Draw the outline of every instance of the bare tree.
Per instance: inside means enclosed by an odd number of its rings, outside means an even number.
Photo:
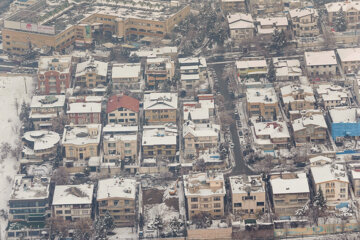
[[[69,222],[65,221],[62,217],[52,217],[47,219],[46,223],[50,230],[50,239],[54,239],[57,237],[62,238],[67,237],[69,228]]]
[[[66,115],[62,114],[59,115],[59,116],[53,119],[52,120],[52,130],[60,134],[62,134],[64,130],[65,125],[71,124],[69,119]]]
[[[52,177],[54,182],[58,185],[65,185],[69,183],[70,178],[69,174],[64,167],[59,167],[54,173]]]

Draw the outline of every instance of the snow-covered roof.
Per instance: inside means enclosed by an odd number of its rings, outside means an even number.
[[[276,75],[278,77],[298,76],[302,76],[302,70],[300,66],[300,61],[296,59],[282,59],[274,57],[273,59],[274,67],[275,65]]]
[[[292,122],[292,125],[294,132],[304,129],[306,129],[308,126],[313,125],[317,128],[326,128],[327,130],[327,125],[324,116],[321,114],[316,114],[306,117],[304,117],[297,119]]]
[[[209,110],[206,108],[186,108],[186,110],[184,106],[184,118],[185,120],[189,120],[188,118],[190,113],[191,119],[192,120],[209,120],[210,114],[209,115]]]
[[[226,193],[223,173],[220,173],[215,172],[211,173],[198,173],[194,174],[186,175],[183,176],[185,196],[187,197],[196,196],[205,196],[220,195],[224,196]]]
[[[330,51],[309,52],[305,52],[305,60],[306,66],[313,66],[332,65],[336,65],[337,63],[336,56],[334,50],[332,50]]]
[[[166,46],[164,47],[150,49],[148,48],[142,48],[136,51],[131,52],[129,56],[136,55],[140,57],[154,57],[158,56],[163,55],[177,54],[178,49],[175,47]]]
[[[197,65],[202,68],[203,68],[207,67],[207,63],[205,58],[203,57],[188,57],[186,58],[179,58],[178,61],[180,65],[180,66],[187,65]]]
[[[100,113],[101,111],[101,103],[89,102],[75,102],[77,103],[72,103],[68,104],[68,107],[67,114],[78,113]]]
[[[20,175],[15,175],[14,180],[14,182],[11,195],[10,197],[10,201],[19,200],[26,200],[45,199],[49,197],[49,194],[50,178],[42,177],[33,177],[35,178],[29,177],[24,176],[26,175],[22,175],[18,174]]]
[[[141,64],[139,63],[127,63],[123,64],[114,64],[112,70],[112,79],[131,78],[138,78],[140,77],[141,69]]]
[[[343,98],[345,102],[346,101],[348,96],[348,90],[338,85],[328,84],[323,84],[318,86],[317,91],[318,95],[324,100],[322,101],[341,101]]]
[[[267,64],[265,59],[256,60],[248,60],[236,61],[236,65],[237,69],[241,69],[256,68],[267,68]]]
[[[217,137],[219,136],[220,126],[215,124],[195,124],[191,121],[186,121],[183,126],[183,134],[184,138],[187,134],[190,134],[194,136],[195,138],[198,137]]]
[[[358,169],[354,169],[352,170],[351,171],[351,175],[353,179],[360,179],[360,170]]]
[[[98,184],[97,195],[97,201],[98,201],[109,198],[119,198],[130,199],[135,200],[136,192],[136,180],[125,178],[108,178],[110,179],[105,179],[99,180]]]
[[[41,56],[38,63],[38,73],[42,73],[53,70],[53,71],[57,71],[61,73],[70,73],[71,64],[72,58],[72,56],[66,55],[58,55],[54,56]]]
[[[77,64],[76,71],[75,75],[76,77],[83,76],[88,72],[94,73],[94,74],[105,77],[107,76],[108,68],[108,63],[94,60],[92,57],[87,60],[87,61],[80,63]]]
[[[33,144],[33,150],[35,151],[39,151],[48,149],[53,147],[58,144],[60,140],[60,136],[58,133],[51,131],[41,130],[37,130],[39,131],[33,131],[25,132],[23,138],[24,139],[28,142],[32,142]]]
[[[360,2],[358,1],[354,1],[349,0],[345,1],[339,2],[334,2],[325,4],[326,9],[328,13],[335,13],[339,11],[342,8],[344,12],[346,12],[352,9],[355,9],[356,11],[360,11]]]
[[[329,158],[324,156],[318,156],[310,158],[309,159],[310,163],[315,163],[319,161],[326,161],[327,163],[331,163],[332,161],[333,160]]]
[[[143,146],[162,145],[176,145],[177,143],[177,127],[176,129],[172,129],[164,126],[159,125],[161,126],[151,125],[153,126],[148,126],[144,127],[142,140],[142,144]]]
[[[293,9],[289,11],[289,14],[291,18],[301,18],[306,16],[311,15],[317,16],[317,10],[314,8],[299,8],[297,9]]]
[[[273,194],[289,194],[306,193],[310,193],[309,185],[308,184],[308,180],[305,173],[301,173],[297,174],[297,178],[288,179],[286,178],[279,178],[271,179],[270,181],[272,189]]]
[[[254,125],[255,132],[256,136],[268,136],[271,138],[269,139],[284,138],[290,138],[290,135],[286,124],[287,123],[278,121],[276,122],[255,122]]]
[[[301,93],[303,93],[309,95],[313,95],[313,90],[311,86],[303,85],[297,85],[291,84],[293,85],[288,85],[283,87],[280,89],[281,91],[282,96],[285,96],[290,94],[295,95]]]
[[[48,95],[42,96],[38,95],[34,95],[32,98],[30,107],[33,108],[52,108],[63,107],[65,103],[65,95]]]
[[[130,133],[137,133],[138,131],[138,126],[124,126],[120,124],[109,124],[105,126],[104,126],[103,130],[104,134],[117,133],[125,133],[123,134]]]
[[[144,94],[144,101],[143,99],[144,105],[143,103],[144,110],[150,110],[173,109],[177,109],[178,101],[178,97],[176,93],[150,93],[148,94]]]
[[[278,27],[284,26],[288,26],[288,19],[285,17],[268,17],[266,18],[257,18],[257,20],[260,24],[260,26],[265,27],[263,26],[268,26],[273,27],[274,25]]]
[[[276,93],[274,88],[248,88],[246,93],[247,101],[247,102],[252,103],[277,103],[278,101]]]
[[[190,81],[188,80],[195,81],[200,80],[200,78],[199,74],[181,74],[181,81]]]
[[[336,181],[349,182],[347,174],[345,169],[343,165],[339,164],[327,164],[327,165],[311,167],[311,171],[315,184],[320,184],[326,182],[332,181]]]
[[[333,123],[355,123],[359,121],[360,111],[360,109],[358,108],[334,108],[330,110],[329,111],[332,122]]]
[[[242,29],[255,28],[254,21],[251,15],[251,14],[240,13],[236,13],[234,14],[229,14],[227,17],[228,22],[229,24],[229,28],[232,29]]]
[[[52,205],[69,205],[88,204],[92,204],[93,195],[94,189],[94,185],[92,184],[83,184],[81,185],[56,185],[55,187]]]
[[[62,143],[63,145],[66,144],[80,145],[91,144],[100,144],[101,130],[102,125],[100,124],[89,124],[87,125],[73,125],[75,126],[69,125],[65,126],[65,129],[63,134]]]
[[[336,50],[339,56],[341,62],[345,62],[360,61],[360,48],[344,48],[342,49],[338,49]]]
[[[233,176],[229,177],[231,192],[233,194],[246,194],[249,189],[252,192],[264,192],[265,194],[265,185],[262,179],[261,175],[251,175],[247,176],[243,175],[244,176]]]

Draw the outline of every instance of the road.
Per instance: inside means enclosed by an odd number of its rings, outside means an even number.
[[[236,125],[236,124],[235,120],[230,126],[230,130],[233,144],[234,144],[234,149],[233,149],[235,161],[236,161],[236,166],[234,166],[232,173],[233,175],[246,174],[253,174],[252,170],[248,168],[246,164],[245,163],[240,143]],[[227,80],[222,78],[223,72],[225,65],[223,64],[217,64],[212,66],[215,71],[217,76],[219,80],[219,90],[221,94],[224,97],[225,101],[225,105],[227,110],[231,110],[233,115],[234,113],[233,101],[231,98],[228,91],[228,82]]]

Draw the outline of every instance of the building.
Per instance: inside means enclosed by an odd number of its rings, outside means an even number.
[[[177,93],[149,93],[144,95],[143,105],[145,120],[145,124],[155,124],[172,123],[176,123],[177,119],[178,98]]]
[[[103,129],[103,151],[104,157],[103,161],[107,163],[114,163],[119,165],[121,161],[136,161],[138,154],[138,126],[125,126],[118,124],[112,124],[106,125]]]
[[[305,173],[282,173],[280,174],[272,175],[270,180],[271,188],[272,201],[274,208],[275,213],[279,216],[291,216],[295,215],[296,211],[300,209],[309,201],[310,197],[310,191],[309,187],[308,180]]]
[[[360,165],[357,163],[353,163],[348,165],[350,172],[350,178],[352,185],[353,190],[355,197],[359,197],[360,195]]]
[[[287,31],[289,28],[288,20],[285,16],[283,17],[263,17],[265,18],[259,17],[256,20],[257,24],[258,22],[257,29],[257,34],[263,36],[271,37],[275,29],[277,29],[280,31]]]
[[[112,178],[108,179],[103,179],[98,181],[97,196],[96,200],[97,202],[100,216],[104,216],[107,211],[113,217],[116,227],[132,227],[135,225],[136,213],[136,193],[137,189],[136,184],[136,180],[131,179],[117,178]]]
[[[73,103],[68,103],[67,115],[71,123],[76,124],[94,124],[101,123],[101,103],[91,102],[77,102]]]
[[[56,185],[54,192],[52,206],[52,217],[57,218],[62,218],[68,221],[76,221],[80,219],[89,219],[90,222],[92,217],[92,212],[94,193],[94,185],[90,184],[83,184],[81,185]]]
[[[232,201],[232,214],[243,214],[246,216],[253,217],[255,213],[264,212],[266,204],[266,195],[265,184],[262,179],[261,175],[252,175],[248,176],[233,176],[229,177],[231,197]]]
[[[283,4],[283,0],[251,0],[253,1],[249,1],[249,10],[250,10],[252,14],[259,15],[265,14],[282,12],[283,10],[284,5]]]
[[[274,88],[249,88],[246,93],[247,101],[247,112],[250,117],[252,117],[256,116],[256,117],[260,116],[267,120],[276,120],[279,115],[279,109],[277,96]]]
[[[292,26],[293,31],[295,36],[300,37],[314,37],[319,35],[318,20],[318,14],[316,9],[314,8],[300,8],[296,9],[290,10],[288,15],[290,20],[291,20]]]
[[[255,35],[255,26],[254,21],[251,15],[250,14],[242,13],[233,13],[235,14],[231,14],[227,15],[227,19],[229,26],[231,39],[236,41],[240,41],[252,39]]]
[[[339,203],[339,202],[348,200],[349,196],[349,191],[348,193],[349,185],[349,180],[344,166],[340,164],[327,164],[322,166],[311,167],[311,174],[314,187],[316,192],[321,189],[328,204]]]
[[[331,126],[331,130],[332,138],[337,142],[342,142],[346,138],[358,139],[360,135],[360,118],[359,120],[360,113],[360,109],[356,108],[336,108],[329,110],[329,118]]]
[[[213,120],[214,116],[215,105],[213,95],[209,96],[209,99],[200,99],[200,98],[205,95],[198,95],[199,101],[195,102],[184,102],[183,105],[183,120],[184,122],[188,120],[192,121],[195,124],[204,124],[209,123]]]
[[[276,80],[279,81],[289,81],[300,80],[300,79],[303,75],[300,63],[301,62],[297,59],[289,59],[278,57],[274,57],[273,59],[273,63],[275,68],[276,76]]]
[[[130,56],[134,56],[135,55],[141,58],[143,58],[170,57],[174,60],[177,57],[178,53],[178,48],[175,46],[162,46],[164,47],[155,48],[143,47],[136,51],[132,51],[130,54]]]
[[[330,109],[335,107],[346,106],[349,104],[349,93],[347,89],[342,87],[338,85],[328,84],[322,84],[321,86],[320,84],[316,90],[318,98],[318,102],[322,104],[325,109]]]
[[[138,90],[140,89],[141,81],[141,67],[140,63],[126,63],[124,64],[113,64],[112,71],[112,83],[115,89],[119,89],[126,90],[124,89]]]
[[[331,164],[333,162],[332,159],[329,158],[324,156],[318,156],[310,158],[309,157],[310,166],[313,167],[318,166],[322,166],[326,164]]]
[[[24,175],[15,175],[12,190],[8,204],[9,204],[9,213],[8,218],[9,222],[7,230],[7,235],[6,239],[18,239],[21,234],[26,239],[29,237],[39,239],[43,236],[46,220],[50,215],[50,178],[42,177],[27,177]]]
[[[207,63],[205,58],[203,57],[189,57],[187,58],[180,58],[179,57],[178,62],[180,66],[180,73],[182,76],[187,75],[199,75],[200,82],[201,81],[203,81],[207,80]]]
[[[66,90],[70,87],[71,82],[72,62],[72,57],[67,55],[62,56],[41,56],[38,63],[38,84],[37,89],[39,93],[44,95],[55,94],[65,94]]]
[[[221,3],[221,8],[223,12],[245,12],[247,8],[246,4],[247,6],[246,0],[221,0],[220,5]]]
[[[359,1],[353,1],[349,0],[351,1],[334,2],[325,4],[326,11],[327,11],[328,20],[329,24],[333,25],[335,21],[337,14],[340,10],[341,8],[344,13],[346,20],[347,25],[347,29],[356,29],[358,28],[360,12],[360,6],[358,2]]]
[[[352,73],[357,73],[360,69],[360,48],[345,48],[341,49],[336,49],[340,64],[342,69],[345,74]]]
[[[107,112],[107,119],[108,123],[118,123],[122,125],[138,125],[139,111],[139,102],[140,101],[135,98],[125,95],[114,95],[109,98],[107,105],[106,114]]]
[[[276,121],[278,122],[257,122],[253,123],[254,143],[258,146],[265,151],[270,151],[287,148],[290,141],[290,135],[287,126],[285,122]]]
[[[324,143],[326,142],[328,137],[327,134],[327,125],[324,116],[321,114],[317,114],[311,115],[307,116],[303,116],[302,118],[296,119],[292,122],[292,127],[294,134],[294,138],[296,145],[301,145],[309,142]]]
[[[147,86],[152,89],[157,89],[164,84],[170,84],[174,75],[175,71],[175,68],[174,61],[169,57],[166,58],[164,57],[160,58],[147,58],[146,63],[145,74],[147,82]]]
[[[295,110],[303,110],[314,109],[315,98],[314,95],[313,90],[311,86],[303,85],[289,85],[285,86],[280,89],[283,103],[284,103],[286,112],[287,111]]]
[[[75,79],[77,87],[78,86],[85,87],[91,89],[96,87],[100,85],[102,86],[106,86],[107,82],[108,67],[108,63],[94,60],[95,59],[91,56],[88,60],[77,64],[75,75]]]
[[[35,130],[52,128],[52,123],[53,119],[58,117],[64,114],[65,100],[65,95],[48,95],[44,96],[38,95],[34,95],[32,99],[30,106],[30,113],[29,117],[33,123]]]
[[[207,213],[211,214],[215,218],[220,218],[224,216],[224,199],[226,192],[224,178],[223,173],[199,173],[187,175],[183,175],[184,188],[188,218],[191,220],[193,216],[202,213]]]
[[[331,51],[308,52],[305,52],[305,65],[308,75],[312,77],[327,76],[334,76],[336,75],[338,70],[337,67],[337,62],[335,53],[332,49]]]
[[[264,76],[267,74],[268,70],[267,64],[265,59],[263,58],[259,58],[257,59],[245,59],[240,61],[236,61],[236,65],[237,71],[239,76],[243,77],[248,76]]]

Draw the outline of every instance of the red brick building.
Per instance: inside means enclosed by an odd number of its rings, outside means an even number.
[[[77,103],[72,103],[68,104],[68,107],[67,114],[71,123],[76,124],[100,124],[101,122],[101,103],[87,102],[75,102]]]

